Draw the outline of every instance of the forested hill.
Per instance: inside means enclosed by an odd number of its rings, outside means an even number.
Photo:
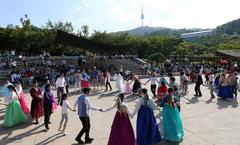
[[[139,27],[129,30],[125,31],[121,31],[120,33],[122,32],[126,32],[131,35],[142,36],[166,36],[166,35],[179,37],[182,33],[196,32],[197,31],[204,30],[199,28],[185,29],[175,29],[163,27],[153,27],[145,26],[143,27]]]
[[[236,34],[240,35],[240,18],[238,19],[237,19],[222,25],[217,27],[216,29],[216,33],[222,35],[220,34],[225,34],[232,35]]]

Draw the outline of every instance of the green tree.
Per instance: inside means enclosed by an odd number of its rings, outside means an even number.
[[[89,33],[89,26],[88,25],[84,25],[81,27],[81,31],[84,37],[88,37]]]
[[[149,56],[148,59],[152,64],[154,62],[159,63],[164,63],[167,59],[164,55],[159,52],[157,53],[155,53]]]

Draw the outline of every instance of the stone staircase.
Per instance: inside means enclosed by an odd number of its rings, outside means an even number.
[[[99,59],[86,59],[86,64],[88,64],[90,66],[101,65],[105,65],[107,64],[113,67],[114,68],[111,73],[113,74],[117,72],[120,68],[120,67],[122,64],[124,68],[129,70],[131,72],[140,75],[142,74],[141,65],[131,59],[110,59],[108,58],[103,61],[104,62],[97,60]],[[22,62],[21,61],[17,62],[17,66],[16,68],[0,69],[0,86],[2,85],[5,78],[9,75],[10,75],[11,71],[16,70],[20,70],[25,67],[24,66]],[[38,64],[42,63],[44,65],[42,66],[38,66],[34,68],[42,69],[46,65],[44,61],[43,62],[41,57],[27,57],[25,58],[29,65],[38,63]],[[65,56],[64,59],[66,60],[66,64],[68,65],[72,64],[73,65],[78,65],[78,57],[76,56]],[[61,64],[63,58],[60,56],[51,56],[51,60],[52,64]],[[4,60],[3,58],[2,60]]]

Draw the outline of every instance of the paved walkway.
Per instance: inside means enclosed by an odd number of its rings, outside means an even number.
[[[208,88],[204,86],[202,87],[203,97],[193,97],[194,87],[193,83],[189,87],[191,93],[185,97],[181,98],[182,112],[181,112],[185,134],[184,138],[180,145],[240,145],[240,110],[237,102],[232,100],[224,101],[217,99],[210,100],[210,97]],[[46,144],[57,145],[71,145],[77,144],[74,139],[81,128],[81,123],[76,113],[77,112],[70,112],[69,117],[70,115],[67,131],[68,135],[65,136],[57,131],[61,116],[61,109],[59,106],[56,112],[51,116],[50,130],[46,132],[43,123],[43,118],[40,119],[39,125],[32,124],[32,120],[30,118],[26,123],[10,128],[3,127],[3,120],[4,110],[3,106],[0,106],[0,145],[11,144],[18,145],[42,145]],[[113,118],[115,114],[116,110],[112,110],[112,111],[104,113],[96,111],[92,111],[91,122],[91,129],[90,136],[95,138],[92,145],[106,145],[108,140],[109,135]],[[95,91],[91,97],[89,98],[93,105],[103,108],[107,108],[114,103],[115,92],[110,92],[104,93],[101,91]],[[133,111],[135,103],[134,98],[131,98],[126,101],[131,111]],[[79,93],[75,93],[69,99],[70,105],[72,107]],[[157,145],[177,145],[173,143],[163,141]],[[136,115],[131,121],[135,131],[136,125]],[[158,111],[156,111],[157,120],[161,127],[161,124]],[[30,104],[31,98],[28,93],[26,93],[28,104]],[[142,83],[146,82],[146,78],[142,80]],[[149,84],[145,87],[149,88]],[[113,86],[116,83],[112,82]]]

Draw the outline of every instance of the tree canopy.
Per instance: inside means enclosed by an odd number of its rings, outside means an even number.
[[[240,25],[239,20],[234,21],[230,23],[225,24],[221,26],[216,28],[214,35],[202,37],[189,41],[181,39],[178,32],[172,31],[170,32],[166,30],[166,32],[159,34],[157,34],[161,32],[155,32],[148,35],[143,36],[139,36],[129,35],[128,32],[108,33],[106,31],[102,32],[94,30],[92,34],[89,33],[89,26],[83,25],[80,30],[75,30],[71,22],[63,22],[61,21],[53,22],[49,19],[44,26],[38,27],[32,25],[31,21],[28,15],[24,15],[20,20],[20,25],[9,25],[4,28],[0,28],[0,43],[1,53],[15,49],[17,54],[30,55],[34,55],[42,53],[45,50],[49,51],[52,55],[59,55],[63,54],[70,55],[75,55],[81,53],[86,53],[86,50],[79,48],[75,48],[68,46],[61,45],[53,43],[56,36],[56,30],[62,30],[71,33],[73,33],[78,36],[82,37],[99,42],[102,42],[107,44],[114,45],[124,46],[125,53],[132,54],[137,54],[141,58],[147,58],[152,59],[157,57],[162,61],[169,57],[172,53],[184,56],[214,54],[216,49],[240,49],[240,43],[239,29]],[[115,54],[123,52],[116,49]],[[189,30],[182,29],[183,33],[184,32]]]

